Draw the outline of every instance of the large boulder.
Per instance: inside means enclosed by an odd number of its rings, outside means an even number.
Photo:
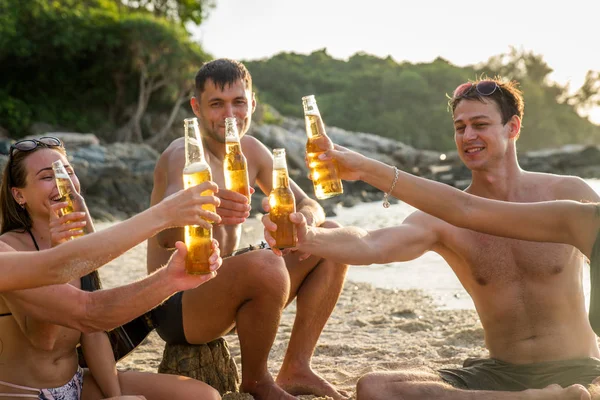
[[[92,215],[104,219],[110,218],[111,214],[114,218],[125,218],[148,208],[153,182],[153,172],[159,154],[149,146],[143,144],[121,143],[114,143],[106,146],[94,145],[78,148],[71,154],[72,162],[76,170],[81,183],[82,189]]]

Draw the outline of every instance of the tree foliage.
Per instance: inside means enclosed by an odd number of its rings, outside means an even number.
[[[79,131],[93,131],[110,140],[144,140],[140,119],[149,107],[156,107],[168,113],[183,94],[187,94],[193,82],[193,70],[209,58],[196,43],[191,42],[189,35],[180,24],[148,12],[136,12],[112,0],[65,0],[48,2],[44,0],[3,0],[4,9],[0,14],[0,125],[6,128],[16,137],[27,134],[31,123],[41,121]],[[156,133],[146,129],[145,137]]]
[[[576,110],[598,104],[599,73],[590,72],[582,88],[574,96],[568,95],[568,89],[549,81],[548,76],[552,71],[540,55],[513,49],[508,53],[495,56],[480,65],[458,67],[441,58],[428,63],[413,64],[408,62],[398,63],[390,57],[382,58],[359,52],[345,61],[332,58],[323,48],[308,55],[282,52],[269,59],[245,62],[252,74],[255,85],[260,89],[261,98],[285,115],[301,117],[303,113],[300,98],[308,94],[315,94],[326,123],[350,130],[370,132],[397,139],[416,147],[445,151],[454,148],[452,123],[447,105],[448,95],[461,83],[482,76],[501,76],[519,81],[526,101],[524,124],[519,146],[522,150],[558,146],[569,143],[600,143],[600,128],[579,115]]]
[[[214,0],[123,0],[121,3],[120,0],[112,0],[118,3],[123,4],[129,8],[139,11],[144,11],[149,12],[158,17],[163,17],[180,23],[184,25],[189,22],[198,25],[205,19],[208,13],[215,5]]]

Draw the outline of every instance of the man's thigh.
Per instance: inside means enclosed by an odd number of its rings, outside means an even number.
[[[288,300],[288,304],[295,298],[300,287],[308,275],[322,262],[327,260],[317,256],[311,256],[303,260],[300,259],[304,253],[298,252],[291,252],[284,256],[286,267],[290,276],[290,295]],[[329,229],[341,227],[337,222],[330,220],[326,220],[320,227]],[[343,272],[340,268],[340,273],[344,273]]]
[[[237,312],[241,305],[259,294],[271,289],[280,290],[272,286],[288,285],[283,281],[288,279],[283,262],[280,257],[267,250],[256,250],[233,257],[224,259],[216,277],[196,288],[184,292],[182,300],[183,323],[186,339],[191,343],[204,343],[227,334],[234,327]]]
[[[283,257],[287,271],[288,271],[290,279],[290,294],[287,303],[288,304],[295,298],[300,287],[306,278],[323,259],[317,256],[311,256],[303,260],[299,260],[303,253],[297,252],[291,252]]]

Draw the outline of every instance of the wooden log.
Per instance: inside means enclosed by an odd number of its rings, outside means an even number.
[[[163,357],[158,369],[158,373],[165,373],[185,376],[200,380],[208,384],[217,390],[222,395],[228,392],[238,392],[240,380],[236,364],[230,353],[227,343],[224,338],[220,338],[206,344],[196,345],[172,345],[166,344],[163,354]]]

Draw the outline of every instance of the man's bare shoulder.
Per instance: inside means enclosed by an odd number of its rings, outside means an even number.
[[[243,150],[244,154],[248,160],[249,164],[253,165],[260,164],[265,164],[271,165],[272,162],[271,153],[270,151],[264,144],[254,137],[245,135],[241,139],[241,143]]]
[[[588,183],[583,179],[579,177],[570,175],[562,175],[534,172],[527,172],[527,180],[549,190],[549,195],[552,197],[547,200],[571,200],[585,202],[596,202],[600,201],[600,197]]]
[[[185,160],[185,142],[184,138],[177,138],[171,142],[167,148],[162,152],[157,162],[155,169],[155,176],[168,173],[170,167],[176,166],[180,164],[183,165]]]
[[[244,135],[240,140],[245,154],[260,153],[258,154],[270,153],[267,147],[255,137],[247,135]]]
[[[160,159],[164,159],[168,161],[173,157],[178,157],[185,154],[185,141],[183,136],[172,141],[169,145],[163,152],[160,157]]]

